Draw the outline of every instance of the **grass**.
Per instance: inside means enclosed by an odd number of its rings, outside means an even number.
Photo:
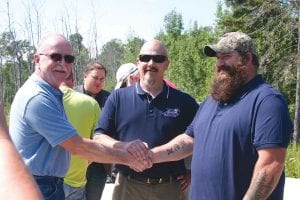
[[[296,178],[300,178],[300,145],[296,145],[290,144],[287,150],[287,155],[285,165],[285,169],[286,177]]]

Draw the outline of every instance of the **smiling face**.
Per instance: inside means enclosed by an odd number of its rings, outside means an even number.
[[[145,87],[149,87],[163,84],[163,81],[164,73],[167,69],[169,64],[169,62],[167,58],[167,53],[166,49],[162,43],[160,41],[156,40],[152,40],[144,44],[142,48],[141,47],[140,55],[150,55],[150,60],[148,61],[143,61],[142,62],[140,58],[137,59],[138,68],[140,76],[140,81],[142,88]],[[166,59],[162,62],[155,62],[153,58],[151,60],[151,56],[155,56],[156,55],[161,55],[166,56]]]
[[[50,55],[56,53],[54,54],[59,54],[63,56],[68,55],[72,55],[72,47],[70,43],[66,39],[66,38],[61,35],[50,35],[43,39],[40,43],[38,47],[37,52],[34,56],[35,66],[36,64],[35,73],[53,87],[58,89],[62,81],[64,81],[71,71],[72,63],[68,63],[63,59],[60,61],[56,61],[51,59]]]

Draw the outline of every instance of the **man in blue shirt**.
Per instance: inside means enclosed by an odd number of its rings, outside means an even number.
[[[222,36],[217,44],[205,46],[204,53],[208,56],[213,56],[217,57],[216,72],[212,85],[211,94],[201,105],[193,121],[184,134],[180,135],[168,144],[152,149],[154,162],[164,162],[168,160],[176,160],[193,153],[192,164],[192,179],[190,195],[190,200],[247,199],[266,199],[279,200],[283,199],[284,182],[285,178],[284,171],[284,164],[286,152],[292,130],[292,126],[287,105],[282,95],[275,89],[266,83],[261,76],[257,74],[259,64],[256,50],[252,39],[247,35],[241,32],[231,32]]]
[[[75,154],[83,158],[91,161],[109,163],[113,162],[133,166],[138,170],[142,170],[150,165],[143,164],[142,162],[136,163],[134,157],[123,149],[116,149],[109,147],[105,147],[93,140],[81,138],[73,127],[68,121],[63,107],[62,100],[63,93],[59,89],[60,84],[70,74],[72,65],[75,59],[72,53],[72,48],[71,44],[64,36],[57,34],[52,34],[43,38],[38,45],[37,50],[34,56],[35,66],[35,71],[18,91],[11,106],[10,119],[10,131],[11,137],[26,165],[34,177],[45,199],[50,200],[58,200],[65,199],[63,188],[63,179],[69,167],[70,159],[70,153]]]
[[[139,139],[144,142],[147,147],[151,148],[166,143],[184,131],[191,122],[198,108],[198,104],[192,97],[187,94],[168,86],[163,80],[164,74],[168,67],[169,63],[165,46],[159,40],[151,40],[142,46],[137,63],[140,76],[140,81],[132,86],[113,91],[106,102],[95,131],[94,139],[98,141],[105,146],[126,145],[127,142]],[[156,164],[152,167],[142,172],[138,172],[134,171],[134,166],[130,168],[124,165],[115,165],[119,172],[115,184],[113,195],[113,200],[135,200],[146,199],[153,200],[157,199],[172,200],[179,200],[184,199],[184,194],[180,187],[186,188],[189,183],[183,178],[186,172],[183,159],[179,161]],[[127,145],[128,151],[140,160],[148,156],[148,150],[139,145]]]

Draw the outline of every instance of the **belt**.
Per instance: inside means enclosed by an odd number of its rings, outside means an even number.
[[[171,175],[169,176],[156,178],[146,177],[138,177],[125,174],[122,173],[122,175],[126,177],[129,180],[134,180],[147,184],[158,184],[167,183],[171,183],[176,180],[178,179],[176,177]]]

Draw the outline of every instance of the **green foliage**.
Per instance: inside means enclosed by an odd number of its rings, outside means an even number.
[[[181,35],[182,32],[184,28],[183,27],[183,20],[182,15],[178,13],[174,10],[171,11],[171,12],[166,15],[164,19],[165,25],[165,29],[168,36],[171,37],[176,38]]]
[[[82,44],[83,38],[80,33],[74,33],[76,34],[71,34],[69,37],[69,39],[72,45],[73,49],[73,53],[76,59],[73,65],[73,72],[75,79],[75,85],[79,85],[82,84],[83,78],[83,73],[85,66],[88,62],[89,58],[89,52],[87,48]]]
[[[24,40],[17,40],[14,34],[10,32],[3,32],[0,37],[0,62],[1,60],[0,66],[1,70],[0,71],[0,81],[1,79],[0,86],[1,90],[0,91],[1,99],[6,105],[11,103],[15,93],[33,71],[32,56],[33,58],[34,47],[28,41]]]
[[[106,80],[106,84],[105,89],[109,90],[110,92],[115,87],[116,81],[115,75],[118,68],[122,63],[122,62],[124,55],[124,48],[123,44],[120,39],[119,41],[118,39],[113,39],[106,43],[102,48],[102,50],[99,58],[99,62],[104,65],[104,66],[107,70]]]
[[[140,49],[145,42],[145,40],[138,37],[130,37],[132,38],[128,38],[126,43],[124,45],[124,57],[122,63],[127,63],[131,62],[132,63],[136,63],[136,60],[139,54]]]
[[[171,80],[182,90],[188,93],[198,100],[198,101],[202,101],[208,94],[209,86],[211,81],[212,73],[214,69],[214,60],[205,56],[202,51],[205,44],[211,43],[212,39],[211,35],[204,29],[199,29],[192,32],[185,33],[184,37],[181,37],[180,40],[175,41],[172,43],[172,47],[169,47],[169,56],[171,62],[167,73],[170,80]]]
[[[300,178],[300,146],[298,146],[290,144],[287,150],[287,155],[285,163],[285,172],[287,177],[296,178]]]
[[[203,47],[207,44],[211,43],[214,39],[214,34],[211,28],[203,27],[198,28],[197,22],[196,24],[195,22],[193,28],[182,33],[182,16],[174,11],[172,11],[165,18],[165,34],[162,30],[156,37],[164,42],[168,50],[170,65],[166,73],[168,79],[175,83],[181,90],[188,93],[198,101],[202,101],[208,94],[213,71],[214,71],[214,59],[206,57],[203,53]]]

